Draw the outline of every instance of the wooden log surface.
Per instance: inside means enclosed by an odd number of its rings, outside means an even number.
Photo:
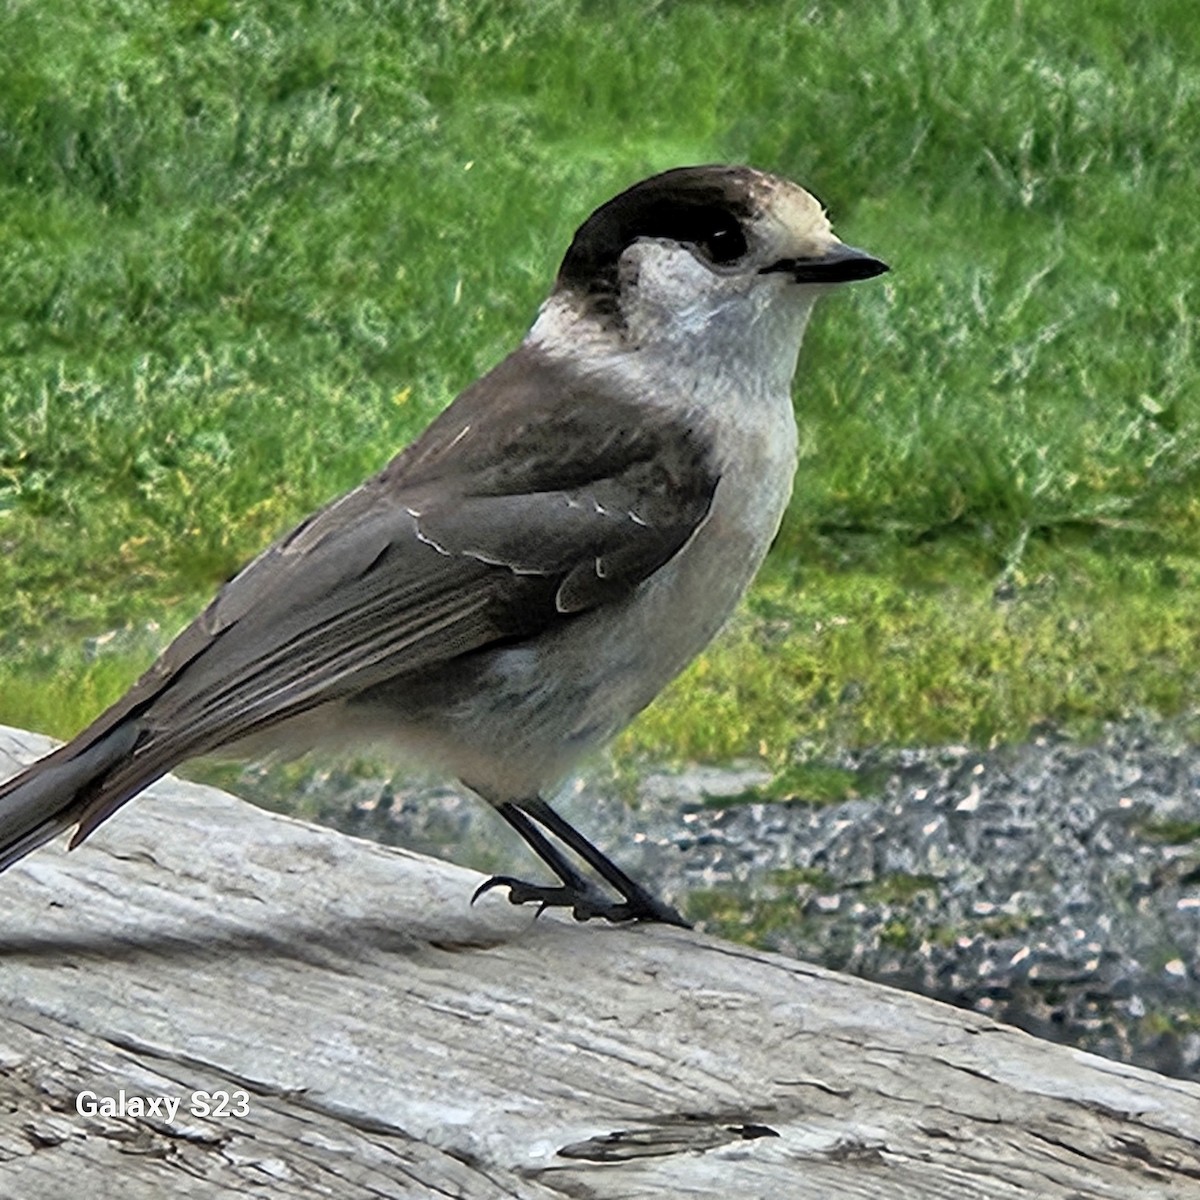
[[[1200,1087],[1040,1041],[981,1016],[796,961],[672,928],[586,926],[549,914],[537,920],[492,894],[470,908],[476,873],[255,809],[214,789],[168,778],[132,804],[75,853],[49,846],[0,877],[0,1196],[37,1200],[64,1197],[515,1197],[525,1200],[682,1197],[861,1198],[1200,1198]],[[0,778],[49,748],[46,738],[0,727]],[[79,1095],[115,1098],[125,1092],[125,1115],[76,1111]],[[130,1115],[132,1097],[178,1098],[179,1111]],[[195,1092],[235,1096],[224,1116],[196,1112]]]

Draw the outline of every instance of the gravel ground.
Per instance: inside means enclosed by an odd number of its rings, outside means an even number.
[[[1200,1078],[1200,751],[1164,729],[1133,724],[1110,727],[1098,743],[1082,745],[1051,735],[1017,748],[987,752],[958,747],[851,755],[833,765],[871,783],[854,799],[838,803],[753,800],[769,776],[753,768],[646,770],[634,785],[596,772],[573,781],[556,805],[563,814],[642,882],[677,904],[702,928],[979,1010],[1043,1036],[1180,1077]],[[456,861],[482,870],[542,879],[542,868],[501,820],[470,794],[445,785],[358,778],[316,769],[302,785],[304,807],[339,829]],[[272,789],[271,771],[243,775],[239,791],[263,799]]]

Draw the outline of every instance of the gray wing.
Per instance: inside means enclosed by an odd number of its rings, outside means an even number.
[[[131,747],[79,796],[77,843],[132,795],[183,759],[251,735],[318,706],[501,641],[532,637],[578,613],[626,596],[674,556],[706,517],[719,476],[700,427],[599,393],[522,349],[464,394],[381,474],[322,510],[257,558],[230,582],[125,696],[74,741],[30,770],[83,753],[118,732]]]

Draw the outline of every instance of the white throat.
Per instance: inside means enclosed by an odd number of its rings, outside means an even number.
[[[743,420],[764,401],[789,398],[800,345],[818,289],[796,285],[780,276],[747,275],[718,276],[678,247],[651,241],[631,246],[622,259],[620,289],[615,312],[600,313],[585,299],[565,290],[556,290],[543,306],[526,339],[551,357],[609,377],[622,377],[650,402],[683,403],[708,410],[731,401],[741,408]]]

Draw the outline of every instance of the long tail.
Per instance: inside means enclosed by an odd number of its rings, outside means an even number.
[[[140,733],[140,721],[126,719],[96,738],[87,739],[87,733],[37,762],[18,775],[0,785],[0,872],[89,814],[103,796],[104,817],[152,780],[145,779],[114,804],[106,786],[117,768],[126,764]],[[90,819],[71,844],[77,842],[100,822]]]

